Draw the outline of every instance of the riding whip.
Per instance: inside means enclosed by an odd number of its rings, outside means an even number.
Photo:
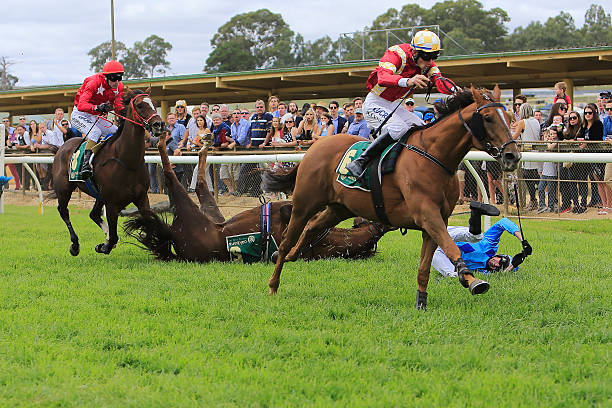
[[[517,188],[515,183],[514,188],[515,198],[516,202],[518,219],[519,223],[519,226],[522,238],[524,240],[526,239],[522,229],[520,214],[520,208],[519,210],[520,205]]]
[[[408,90],[405,95],[400,102],[383,121],[376,129],[371,132],[371,134],[375,139],[380,132],[381,132],[383,127],[388,121],[398,108],[398,107],[402,105],[408,96],[413,92],[416,87],[416,85],[412,85]],[[426,75],[430,69],[431,65],[422,73],[422,75]]]

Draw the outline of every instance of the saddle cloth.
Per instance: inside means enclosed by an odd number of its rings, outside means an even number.
[[[84,139],[81,144],[79,144],[73,154],[70,162],[69,173],[69,181],[86,181],[81,177],[80,168],[81,170],[83,156],[85,149],[86,143],[86,139]],[[111,133],[103,138],[94,146],[92,150],[94,154],[98,152],[103,146],[108,139],[113,135]]]
[[[252,232],[254,233],[249,233],[231,236],[226,237],[226,246],[232,261],[237,261],[245,263],[252,263],[261,261],[264,254],[264,246],[261,238],[262,232]],[[266,262],[267,260],[268,262],[272,254],[278,250],[278,246],[273,236],[270,236],[268,241],[267,256]]]
[[[335,171],[338,175],[336,181],[348,188],[353,188],[368,192],[370,191],[370,165],[367,169],[363,178],[359,180],[350,174],[346,168],[348,164],[360,157],[370,144],[372,142],[366,141],[359,141],[350,146],[343,155]],[[395,169],[396,162],[403,147],[400,143],[395,142],[384,150],[381,156],[379,173],[382,175],[392,173]]]

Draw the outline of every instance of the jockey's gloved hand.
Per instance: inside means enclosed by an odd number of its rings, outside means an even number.
[[[523,250],[524,255],[527,256],[531,255],[532,253],[532,248],[530,244],[529,244],[527,240],[522,240],[521,242]]]
[[[518,267],[523,262],[525,258],[525,255],[522,251],[514,256],[511,263],[514,268]]]
[[[111,111],[112,109],[112,108],[109,102],[105,102],[96,106],[96,110],[101,113],[106,113]]]

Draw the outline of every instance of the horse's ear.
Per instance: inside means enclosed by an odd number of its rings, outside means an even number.
[[[133,94],[133,90],[130,87],[126,86],[124,88],[124,94],[130,96],[130,98]]]
[[[501,91],[498,85],[499,84],[496,84],[493,90],[493,97],[494,101],[499,102],[501,97]]]
[[[474,99],[478,104],[481,103],[482,99],[481,93],[479,89],[475,88],[473,84],[471,84],[471,88],[470,88]]]
[[[151,86],[149,86],[145,91],[146,94],[150,95],[151,90]]]

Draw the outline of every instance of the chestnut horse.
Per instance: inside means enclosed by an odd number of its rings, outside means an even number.
[[[96,199],[89,216],[106,234],[106,242],[96,245],[95,250],[100,253],[109,254],[118,241],[117,230],[118,213],[132,201],[142,214],[150,211],[147,193],[149,186],[149,176],[144,160],[145,128],[155,135],[160,135],[165,126],[157,112],[149,95],[141,91],[127,89],[124,98],[125,110],[121,114],[127,118],[122,119],[118,131],[95,155],[93,164],[94,180],[100,193],[95,195],[89,190],[84,182],[69,182],[69,171],[73,154],[84,139],[76,138],[68,140],[56,153],[53,164],[53,185],[58,201],[58,210],[70,233],[71,244],[70,252],[74,257],[80,253],[79,241],[70,220],[68,207],[73,191],[77,188]],[[107,224],[101,219],[103,205],[106,209]]]
[[[146,247],[156,258],[167,261],[176,260],[197,262],[222,261],[231,261],[231,253],[227,250],[226,237],[262,231],[261,208],[257,207],[243,212],[225,221],[209,191],[206,182],[206,149],[200,151],[198,178],[196,190],[200,203],[200,208],[195,204],[177,178],[171,167],[166,149],[165,141],[161,140],[158,145],[162,163],[165,182],[175,206],[173,224],[168,226],[158,215],[151,212],[138,214],[130,218],[125,225],[125,231]],[[328,233],[315,238],[300,254],[300,258],[308,260],[335,257],[355,259],[370,257],[375,253],[377,241],[391,228],[362,219],[352,229],[331,228]],[[269,222],[271,235],[279,243],[291,213],[291,202],[272,202]]]
[[[426,308],[428,284],[432,257],[438,244],[454,264],[461,284],[473,294],[482,294],[490,288],[488,283],[474,277],[461,258],[459,250],[447,232],[447,224],[458,198],[458,180],[455,173],[462,159],[472,147],[486,151],[500,163],[505,171],[514,171],[521,156],[512,138],[503,111],[504,107],[499,101],[501,93],[497,85],[493,92],[473,88],[458,93],[436,107],[443,116],[431,126],[411,132],[397,160],[395,171],[382,177],[382,190],[391,226],[422,230],[421,258],[418,273],[417,308]],[[275,179],[295,183],[291,219],[282,239],[274,272],[269,281],[270,294],[275,294],[279,286],[281,272],[285,261],[294,261],[304,245],[323,230],[349,217],[357,216],[379,221],[368,192],[347,188],[335,181],[337,174],[335,170],[347,149],[361,138],[343,134],[317,141],[307,152],[297,168],[288,174],[278,175]]]

